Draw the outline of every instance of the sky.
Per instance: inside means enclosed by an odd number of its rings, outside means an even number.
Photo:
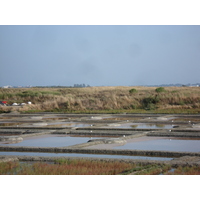
[[[0,86],[10,85],[15,86],[49,86],[53,85],[58,86],[72,86],[75,84],[87,84],[91,86],[121,86],[144,85],[174,84],[179,83],[184,84],[200,82],[199,76],[200,72],[200,26],[186,25],[88,25],[0,25]]]

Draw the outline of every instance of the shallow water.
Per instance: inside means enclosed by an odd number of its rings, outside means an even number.
[[[91,124],[83,123],[69,122],[54,122],[50,123],[47,123],[47,126],[51,126],[49,127],[54,126],[69,127],[86,127],[91,126]]]
[[[52,135],[48,135],[38,136],[27,138],[23,138],[25,139],[21,142],[13,144],[5,143],[7,144],[1,142],[0,145],[15,146],[22,146],[39,147],[61,147],[74,145],[82,143],[84,143],[89,142],[87,141],[91,139],[91,137],[72,137],[64,135],[58,135],[54,134]]]
[[[58,157],[80,157],[103,158],[107,158],[124,159],[138,159],[151,160],[155,160],[166,161],[171,160],[174,158],[161,157],[157,157],[139,156],[134,156],[116,155],[112,155],[94,154],[85,154],[67,153],[46,153],[28,152],[0,152],[0,156],[6,155],[13,156],[41,156]]]
[[[110,116],[112,117],[105,117],[101,118],[105,121],[107,120],[120,121],[124,121],[127,120],[125,121],[136,120],[140,120],[145,118],[139,117],[131,117],[133,118],[129,117],[114,117]]]
[[[156,124],[140,123],[127,123],[123,124],[109,124],[108,127],[113,128],[115,127],[120,128],[126,128],[141,129],[172,129],[174,125]]]
[[[46,122],[36,123],[28,124],[24,124],[24,126],[29,127],[38,127],[36,126],[40,127],[44,126],[45,127],[87,127],[91,126],[91,124],[74,122],[69,122],[59,121],[57,122]]]
[[[167,138],[159,137],[140,137],[142,138],[130,139],[129,141],[128,139],[126,144],[122,146],[118,146],[114,147],[114,149],[118,149],[145,150],[149,150],[168,151],[172,151],[191,152],[200,152],[200,139],[186,138],[181,138],[165,137]]]
[[[159,124],[149,124],[143,123],[145,124],[141,123],[137,123],[139,124],[131,124],[130,127],[135,128],[141,128],[156,129],[172,129],[173,127],[173,125],[169,125]]]

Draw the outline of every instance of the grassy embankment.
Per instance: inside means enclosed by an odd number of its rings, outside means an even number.
[[[0,100],[8,101],[8,104],[17,103],[26,103],[31,100],[32,105],[20,106],[0,106],[0,112],[9,112],[13,111],[26,112],[54,112],[77,113],[124,113],[122,112],[131,113],[200,113],[200,87],[167,87],[160,89],[153,87],[90,87],[86,88],[16,88],[0,89]]]
[[[53,164],[38,162],[31,164],[15,162],[5,162],[0,163],[0,175],[119,175],[117,174],[124,175],[130,175],[128,174],[137,175],[157,175],[161,174],[166,175],[200,175],[200,166],[192,166],[173,168],[169,165],[155,165],[151,164],[147,165],[128,163],[117,161],[111,162],[113,161],[104,162],[106,161],[92,161],[81,159],[83,160],[74,159],[76,160],[59,160]]]

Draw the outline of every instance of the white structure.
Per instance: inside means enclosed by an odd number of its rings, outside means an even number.
[[[12,86],[8,85],[6,86],[1,87],[3,88],[12,88]]]

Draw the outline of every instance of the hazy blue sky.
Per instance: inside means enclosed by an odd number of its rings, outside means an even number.
[[[17,86],[21,85],[44,86],[54,85],[67,86],[84,83],[93,86],[111,86],[122,85],[126,86],[135,85],[152,85],[176,83],[181,83],[183,84],[200,82],[200,26],[181,26],[168,26],[138,25],[98,26],[77,25],[49,26],[25,26],[0,25],[0,86],[9,85]]]

